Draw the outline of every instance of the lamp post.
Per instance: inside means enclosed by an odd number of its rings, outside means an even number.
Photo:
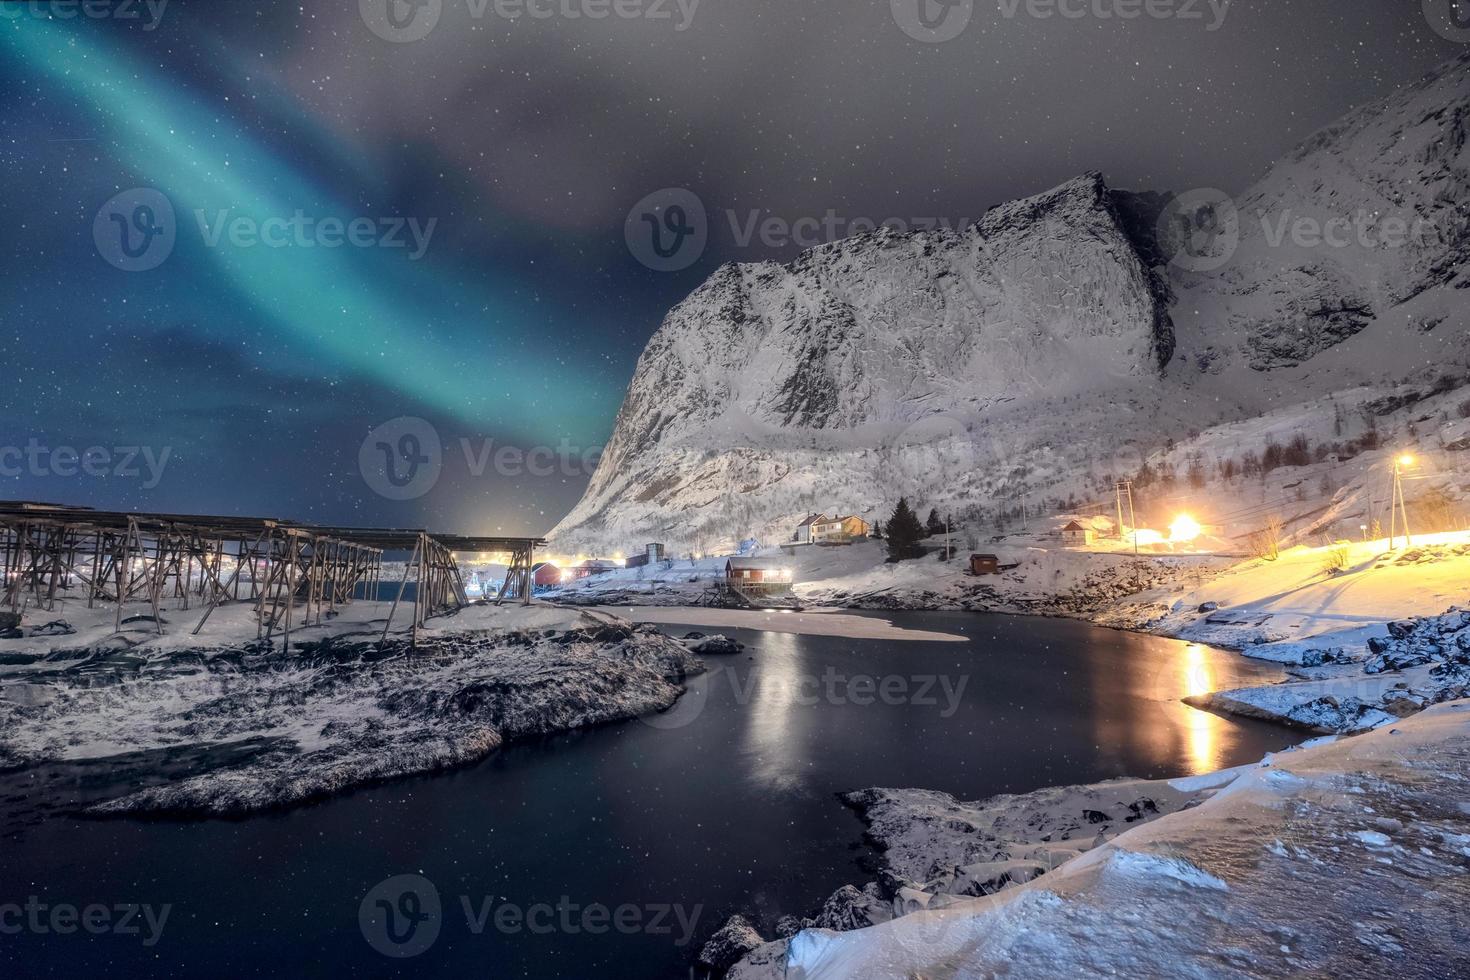
[[[1396,537],[1398,521],[1401,515],[1404,527],[1405,547],[1411,547],[1412,543],[1402,485],[1402,469],[1415,465],[1415,458],[1409,454],[1404,454],[1395,458],[1393,472],[1393,484],[1390,510],[1391,514],[1391,524],[1388,549],[1393,550]]]

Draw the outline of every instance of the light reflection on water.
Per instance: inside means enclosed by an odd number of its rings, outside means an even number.
[[[1197,773],[1208,772],[1218,768],[1215,736],[1215,731],[1222,721],[1204,711],[1186,706],[1189,738],[1189,756]],[[1186,651],[1183,667],[1183,696],[1195,696],[1209,693],[1215,689],[1212,669],[1205,649],[1197,644],[1190,644]]]
[[[806,740],[798,737],[799,712],[811,710],[798,703],[810,678],[803,678],[796,634],[766,633],[761,648],[762,667],[759,675],[750,672],[742,679],[731,671],[722,672],[737,698],[749,703],[748,720],[744,728],[744,745],[751,774],[756,781],[777,789],[790,790],[798,787],[801,767],[797,764]]]

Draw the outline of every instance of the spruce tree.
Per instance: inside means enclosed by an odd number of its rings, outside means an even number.
[[[894,562],[921,557],[923,552],[920,542],[925,535],[924,528],[908,504],[906,499],[901,498],[893,514],[886,524],[889,561]]]
[[[945,533],[945,524],[938,514],[937,508],[931,510],[926,522],[926,531],[929,536],[939,535]]]

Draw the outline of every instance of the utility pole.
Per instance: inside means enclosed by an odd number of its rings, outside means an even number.
[[[1119,481],[1115,489],[1118,495],[1118,511],[1120,533],[1123,526],[1122,517],[1122,495],[1126,492],[1128,503],[1129,526],[1133,527],[1133,540],[1135,555],[1139,555],[1139,547],[1137,535],[1136,515],[1134,509],[1133,492],[1132,494],[1133,481]]]
[[[1389,540],[1389,550],[1393,549],[1396,536],[1398,520],[1402,517],[1406,547],[1412,547],[1412,542],[1403,490],[1402,469],[1407,466],[1412,466],[1416,460],[1411,456],[1406,454],[1395,458],[1393,472],[1393,486],[1390,506],[1391,518],[1391,526]]]
[[[1115,493],[1117,513],[1117,527],[1118,535],[1120,540],[1124,539],[1124,529],[1122,503],[1122,484],[1119,482],[1115,484]]]

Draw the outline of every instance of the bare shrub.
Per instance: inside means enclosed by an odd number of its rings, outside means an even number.
[[[1249,541],[1251,556],[1271,561],[1277,560],[1280,555],[1280,545],[1282,530],[1282,521],[1279,516],[1274,514],[1267,517],[1265,526],[1259,530],[1251,533]]]
[[[1350,557],[1350,547],[1346,544],[1339,544],[1332,547],[1325,553],[1320,567],[1324,575],[1331,577],[1342,573],[1347,569]]]

